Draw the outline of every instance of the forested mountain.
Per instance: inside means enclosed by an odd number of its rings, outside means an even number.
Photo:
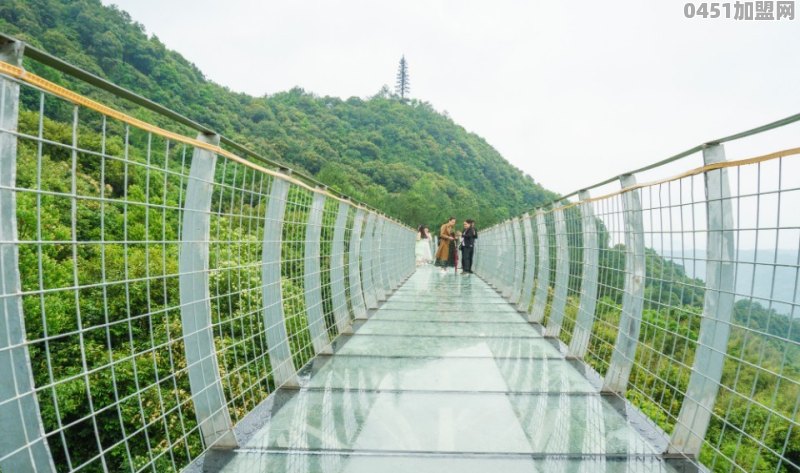
[[[384,90],[369,99],[321,97],[299,89],[258,97],[237,93],[206,79],[200,70],[176,52],[168,50],[155,36],[148,37],[143,26],[115,7],[104,7],[99,0],[11,0],[0,3],[0,30],[39,47],[71,63],[173,109],[245,145],[268,158],[305,171],[331,187],[413,225],[421,223],[436,224],[452,213],[462,218],[476,218],[484,226],[522,212],[554,196],[510,164],[482,138],[465,130],[427,103],[415,100],[401,101]],[[75,86],[67,77],[29,64],[25,65],[59,83]],[[127,109],[127,104],[117,101],[114,106]],[[115,100],[104,95],[104,101]]]

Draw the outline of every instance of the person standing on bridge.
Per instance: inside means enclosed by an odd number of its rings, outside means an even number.
[[[446,267],[452,267],[453,263],[451,252],[456,252],[455,243],[454,230],[456,221],[455,217],[450,217],[447,222],[440,227],[439,238],[439,246],[436,252],[436,260],[435,265],[442,268],[442,272],[446,272]]]
[[[461,250],[462,252],[462,267],[463,269],[462,274],[472,274],[472,264],[474,252],[474,247],[475,241],[478,237],[477,230],[476,231],[474,220],[469,219],[465,221],[465,229],[462,236]]]

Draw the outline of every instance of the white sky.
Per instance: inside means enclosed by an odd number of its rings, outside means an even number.
[[[195,63],[213,81],[253,95],[270,94],[298,86],[320,95],[368,97],[387,84],[393,87],[398,59],[404,53],[409,63],[412,97],[430,102],[468,130],[481,135],[508,160],[551,190],[564,193],[664,158],[703,142],[800,112],[800,10],[793,21],[746,22],[721,19],[685,19],[682,1],[662,0],[572,1],[472,0],[408,0],[393,2],[350,0],[259,1],[253,0],[102,0],[119,6],[168,46]],[[800,145],[796,129],[759,140],[757,153]]]

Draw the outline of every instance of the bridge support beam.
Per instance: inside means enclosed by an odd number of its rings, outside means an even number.
[[[554,293],[550,315],[544,336],[559,337],[563,321],[568,290],[569,268],[569,251],[567,237],[566,223],[563,209],[558,209],[554,210],[554,224],[556,244],[556,276],[554,288]]]
[[[216,153],[195,147],[192,159],[184,206],[179,264],[179,281],[182,327],[188,374],[197,421],[206,444],[213,448],[236,448],[237,444],[223,390],[211,324],[211,314],[209,284],[210,211],[216,159]],[[219,145],[219,135],[210,136],[200,133],[197,139],[214,145]]]
[[[16,195],[17,139],[15,135],[18,125],[20,88],[19,83],[0,77],[0,130],[0,162],[0,378],[0,424],[4,432],[0,436],[0,470],[11,472],[55,472],[55,468],[44,433],[26,339],[19,265]],[[18,42],[10,42],[0,46],[0,60],[21,67],[23,56],[23,44]]]
[[[580,207],[583,219],[582,225],[583,251],[583,268],[581,284],[581,295],[576,323],[568,350],[568,356],[574,358],[583,358],[586,353],[594,321],[597,296],[599,265],[599,251],[596,224],[592,202],[587,202],[590,198],[588,191],[579,191],[579,199],[584,202]]]
[[[349,311],[347,305],[345,285],[344,244],[346,228],[350,206],[345,202],[340,201],[338,207],[331,247],[330,278],[331,284],[331,294],[334,318],[338,332],[343,333],[347,331],[350,325]]]
[[[625,278],[622,308],[617,336],[609,368],[604,379],[603,391],[622,394],[626,391],[637,348],[642,315],[645,284],[645,262],[643,221],[639,190],[635,189],[623,193],[623,215],[625,234]],[[626,188],[636,185],[636,181],[633,175],[627,174],[620,177],[621,187]]]
[[[331,354],[330,339],[327,331],[322,302],[321,286],[320,243],[324,209],[326,199],[324,194],[316,191],[313,195],[312,202],[308,215],[305,235],[304,256],[304,290],[305,310],[308,322],[308,327],[312,340],[312,344],[316,354]]]
[[[535,278],[535,274],[536,254],[534,244],[534,233],[530,215],[526,213],[522,219],[522,226],[524,235],[525,255],[525,263],[523,280],[520,299],[517,304],[517,310],[527,313],[532,297],[533,286]]]
[[[276,386],[299,386],[296,376],[296,370],[292,357],[285,322],[283,304],[281,274],[281,255],[283,222],[290,183],[280,178],[275,178],[272,182],[270,197],[266,212],[262,252],[263,315],[267,341],[268,352],[274,380]]]
[[[367,318],[367,307],[364,292],[362,289],[361,257],[362,253],[362,228],[364,220],[364,211],[358,208],[354,217],[353,226],[351,230],[348,263],[349,287],[350,298],[354,319],[359,320]]]
[[[548,233],[544,213],[542,210],[538,210],[535,217],[537,229],[539,250],[538,253],[538,278],[536,291],[533,302],[533,307],[529,321],[537,323],[541,323],[544,319],[548,295],[550,270],[549,254]]]
[[[692,371],[684,400],[670,441],[669,452],[695,456],[699,453],[708,428],[715,401],[717,397],[729,340],[731,320],[734,308],[735,252],[733,213],[727,169],[723,168],[705,172],[706,211],[708,228],[706,282],[704,305]],[[722,145],[713,145],[703,151],[704,161],[707,165],[726,161]]]

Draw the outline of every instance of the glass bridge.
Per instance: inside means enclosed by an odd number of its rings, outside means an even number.
[[[205,471],[379,472],[486,472],[568,472],[621,471],[664,472],[697,470],[681,461],[672,466],[662,460],[655,434],[642,417],[629,414],[621,397],[600,393],[579,362],[566,360],[559,349],[490,286],[477,277],[456,275],[426,267],[418,269],[367,321],[356,324],[354,333],[338,338],[334,355],[318,357],[302,376],[298,391],[279,392],[263,409],[264,426],[251,430],[236,451],[206,455]]]
[[[700,145],[663,160],[585,188],[493,226],[479,227],[474,276],[414,266],[415,230],[304,175],[268,159],[194,121],[22,42],[0,37],[0,472],[478,472],[800,472],[800,147],[775,151],[775,143],[797,140],[800,114]]]

